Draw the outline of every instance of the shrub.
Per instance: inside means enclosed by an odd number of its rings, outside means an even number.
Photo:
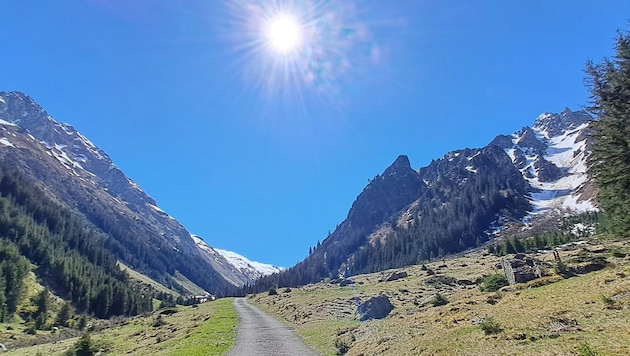
[[[578,356],[596,356],[599,354],[598,353],[591,349],[590,345],[588,343],[584,342],[578,346],[577,351]]]
[[[627,253],[620,249],[614,249],[612,250],[611,251],[611,255],[614,257],[619,258],[623,258],[627,256]]]
[[[496,334],[501,333],[502,329],[500,325],[493,317],[489,317],[479,324],[482,331],[487,335]]]
[[[347,342],[343,340],[340,338],[336,338],[335,341],[335,347],[337,350],[337,355],[340,356],[344,355],[349,351],[350,347]]]
[[[508,285],[508,282],[506,276],[502,274],[494,274],[496,275],[491,275],[484,278],[480,286],[480,290],[487,292],[493,292],[498,290],[503,287]]]
[[[449,303],[449,301],[446,297],[439,293],[435,295],[435,296],[431,302],[431,304],[435,307],[445,305]]]
[[[97,350],[97,346],[93,344],[91,339],[89,333],[85,333],[73,346],[72,348],[64,353],[64,356],[91,356],[95,354]]]
[[[164,325],[167,323],[163,320],[162,315],[163,314],[157,314],[157,316],[152,324],[153,327],[159,327]]]
[[[268,294],[269,296],[276,295],[278,294],[276,289],[272,287],[272,288],[269,289]]]

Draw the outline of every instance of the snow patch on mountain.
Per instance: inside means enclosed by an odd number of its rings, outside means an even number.
[[[206,252],[209,256],[213,256],[215,261],[220,264],[224,261],[229,264],[231,268],[235,269],[240,274],[245,277],[247,281],[251,282],[261,277],[275,273],[284,270],[285,268],[249,260],[249,259],[239,254],[232,251],[224,250],[212,247],[204,241],[201,237],[191,234],[191,237],[200,249]]]
[[[3,137],[1,138],[0,139],[0,144],[4,145],[5,146],[11,147],[15,147],[7,138]]]
[[[233,266],[242,271],[248,271],[258,273],[260,277],[273,274],[278,272],[285,269],[284,268],[275,266],[268,264],[252,261],[241,255],[232,251],[224,250],[216,248],[214,249],[229,261]]]
[[[504,148],[506,153],[521,172],[532,188],[530,193],[533,210],[530,217],[546,210],[570,210],[576,212],[593,211],[597,209],[592,200],[582,198],[579,191],[588,180],[587,166],[588,144],[585,133],[588,129],[590,115],[583,112],[572,112],[567,109],[560,114],[552,114],[546,113],[539,116],[532,128],[525,128],[511,137],[513,146]]]

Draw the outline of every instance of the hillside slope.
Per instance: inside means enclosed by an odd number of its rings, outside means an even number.
[[[598,266],[608,265],[603,269],[592,272],[583,267],[581,274],[566,278],[553,273],[554,257],[552,251],[541,251],[527,255],[542,262],[550,276],[505,287],[498,291],[481,291],[483,278],[503,272],[499,267],[502,258],[489,254],[483,249],[476,249],[435,262],[376,273],[353,276],[344,282],[322,282],[301,287],[277,289],[278,294],[262,293],[250,296],[250,301],[293,326],[310,345],[324,355],[521,355],[626,355],[630,353],[627,321],[630,316],[630,248],[626,240],[613,240],[595,237],[582,242],[559,247],[559,255],[568,268],[595,261]],[[374,297],[387,298],[394,308],[385,318],[360,322],[359,306]],[[404,277],[387,281],[395,273]]]
[[[499,135],[488,145],[482,148],[464,149],[450,152],[416,171],[412,169],[406,156],[400,156],[381,174],[374,177],[358,196],[352,205],[345,220],[303,261],[277,276],[262,279],[254,290],[264,290],[274,285],[291,286],[317,282],[327,277],[334,278],[345,275],[375,271],[418,263],[479,246],[493,238],[508,226],[514,224],[525,226],[535,220],[560,211],[578,213],[596,210],[593,201],[595,190],[586,171],[586,161],[589,151],[588,124],[592,117],[585,112],[566,109],[560,114],[545,113],[539,116],[532,127],[526,127],[511,135]]]
[[[0,92],[0,159],[12,166],[48,194],[50,198],[86,217],[95,227],[108,236],[104,243],[105,247],[127,265],[147,275],[165,285],[186,294],[190,293],[173,278],[178,272],[208,292],[219,295],[224,295],[234,288],[243,277],[234,275],[235,271],[213,268],[217,259],[224,264],[229,263],[221,256],[209,257],[200,249],[183,226],[157,206],[155,201],[113,164],[108,155],[69,125],[57,122],[31,98],[19,92]]]

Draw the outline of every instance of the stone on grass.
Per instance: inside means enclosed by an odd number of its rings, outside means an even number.
[[[369,299],[365,302],[359,305],[357,309],[360,319],[360,321],[365,321],[373,319],[382,319],[388,316],[390,312],[395,308],[391,303],[388,296],[382,294],[377,296],[376,296]]]

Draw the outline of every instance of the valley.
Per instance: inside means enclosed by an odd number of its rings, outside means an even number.
[[[559,246],[557,250],[566,268],[577,272],[563,276],[558,274],[552,250],[526,254],[545,266],[545,276],[528,282],[505,286],[492,291],[482,291],[487,276],[502,275],[501,259],[515,256],[496,256],[481,248],[429,263],[302,286],[249,295],[248,300],[295,330],[308,345],[322,355],[371,355],[384,354],[407,355],[476,355],[481,354],[504,355],[624,355],[630,352],[629,331],[627,321],[630,316],[630,247],[625,240],[599,235]],[[208,355],[222,355],[234,345],[238,320],[230,297],[193,306],[160,309],[142,316],[93,321],[94,329],[90,334],[92,342],[107,354]],[[70,331],[62,329],[55,334],[50,331],[38,331],[39,345],[28,347],[35,337],[25,337],[20,324],[2,324],[0,335],[4,340],[11,340],[13,334],[18,340],[9,354],[22,355],[61,355],[78,341],[81,333],[76,332],[69,338],[60,336]],[[359,321],[358,306],[374,296],[386,296],[394,307],[383,319]],[[397,279],[386,281],[401,271],[408,275]],[[444,299],[436,303],[436,294]],[[592,272],[584,266],[594,266]]]

